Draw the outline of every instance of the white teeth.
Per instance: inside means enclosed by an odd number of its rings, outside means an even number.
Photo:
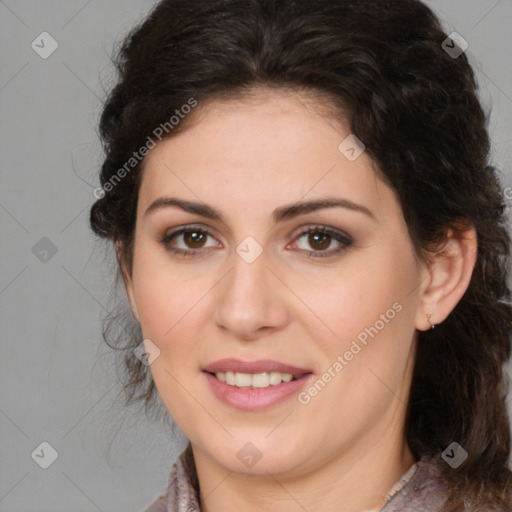
[[[219,372],[215,373],[217,379],[230,385],[242,388],[248,387],[259,388],[266,388],[272,385],[273,386],[281,384],[283,382],[290,382],[294,377],[290,374],[278,372],[265,372],[252,374],[233,372],[227,372]]]
[[[251,381],[251,385],[256,388],[265,388],[270,386],[271,382],[268,373],[257,373],[259,374],[254,374],[250,380]]]
[[[251,386],[252,380],[252,376],[249,374],[239,373],[235,373],[235,386],[238,387],[247,387]]]
[[[269,379],[270,384],[273,385],[277,385],[281,383],[282,379],[282,374],[278,372],[270,372]]]

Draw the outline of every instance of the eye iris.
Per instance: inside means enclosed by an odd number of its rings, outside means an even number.
[[[323,250],[327,249],[330,244],[330,235],[322,233],[311,233],[308,238],[308,242],[310,243],[311,247],[315,248],[319,250]]]
[[[184,240],[187,245],[192,248],[199,248],[204,244],[205,238],[205,234],[200,232],[194,231],[189,231],[185,233],[184,234]]]

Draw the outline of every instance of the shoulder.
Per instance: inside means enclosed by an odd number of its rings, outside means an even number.
[[[381,512],[416,512],[420,510],[423,512],[437,512],[441,511],[445,502],[447,494],[447,489],[441,474],[440,460],[433,458],[423,458],[409,469],[395,486],[388,496],[388,500],[383,508]]]

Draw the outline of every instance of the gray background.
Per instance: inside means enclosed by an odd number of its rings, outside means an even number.
[[[102,341],[100,320],[112,305],[110,294],[112,268],[108,250],[88,231],[87,220],[102,154],[96,134],[100,103],[114,76],[108,58],[113,44],[150,10],[154,0],[62,0],[58,1],[0,0],[0,90],[2,177],[0,196],[0,222],[1,230],[0,307],[2,322],[0,393],[0,511],[139,511],[165,489],[170,466],[185,444],[182,434],[173,437],[166,427],[131,413],[122,416],[112,352]],[[492,110],[490,125],[494,163],[503,169],[503,187],[512,187],[512,68],[510,54],[512,47],[512,2],[508,0],[431,0],[427,2],[440,14],[449,32],[456,30],[470,43],[468,53],[478,72],[483,103]],[[41,58],[30,45],[45,30],[59,43],[56,51],[46,59]],[[30,455],[43,442],[48,442],[59,454],[49,469],[42,469]]]

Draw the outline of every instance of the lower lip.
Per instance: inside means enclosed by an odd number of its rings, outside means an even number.
[[[265,388],[241,388],[229,385],[219,380],[211,374],[204,372],[214,394],[223,402],[228,405],[241,410],[250,411],[259,411],[281,403],[292,396],[297,395],[310,379],[313,374],[306,375],[298,379]]]

